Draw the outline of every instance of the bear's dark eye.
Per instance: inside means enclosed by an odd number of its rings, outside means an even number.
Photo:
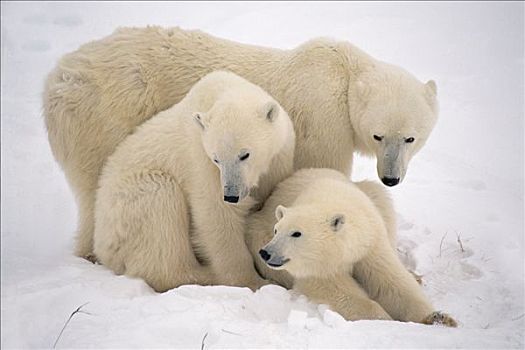
[[[293,233],[292,232],[291,237],[297,238],[301,236],[302,234],[303,233],[297,231]]]
[[[277,234],[277,230],[275,228],[274,230],[274,234],[276,235]]]
[[[247,153],[239,157],[240,160],[243,161],[249,158],[250,154],[251,153]]]
[[[410,143],[414,142],[415,138],[414,140],[414,137],[410,137],[406,139],[405,140],[406,143]]]
[[[383,137],[384,136],[373,135],[373,138],[377,141],[382,141]]]
[[[219,161],[217,159],[213,159],[213,163],[214,162],[217,164],[219,164]]]

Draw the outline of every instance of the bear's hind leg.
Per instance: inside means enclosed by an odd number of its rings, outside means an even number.
[[[95,189],[94,189],[84,194],[77,194],[78,210],[78,227],[76,235],[75,250],[75,255],[83,258],[93,263],[98,262],[93,252],[94,217]]]
[[[173,177],[160,171],[150,171],[133,177],[123,188],[132,190],[124,192],[114,192],[113,206],[105,206],[106,213],[97,211],[97,218],[96,231],[103,228],[103,220],[99,220],[99,216],[105,217],[108,224],[104,229],[114,230],[105,233],[117,236],[113,243],[112,248],[115,256],[109,258],[117,261],[124,269],[126,275],[142,278],[157,291],[162,292],[186,284],[195,284],[206,285],[215,283],[211,270],[198,262],[191,245],[189,234],[190,218],[183,192]],[[98,248],[99,244],[95,242],[95,252],[99,257]],[[98,201],[108,199],[101,196]],[[101,205],[98,209],[105,210]],[[98,237],[97,231],[94,238]]]

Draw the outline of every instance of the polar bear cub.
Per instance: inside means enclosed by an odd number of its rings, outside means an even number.
[[[97,259],[116,273],[142,278],[157,291],[164,291],[185,284],[219,284],[245,286],[255,289],[264,283],[255,270],[253,260],[244,241],[245,217],[255,204],[262,203],[276,184],[293,172],[294,135],[292,122],[277,102],[259,87],[231,73],[225,72],[214,72],[201,79],[181,102],[151,118],[123,141],[109,158],[103,170],[96,195],[94,245]]]
[[[366,319],[391,319],[424,323],[442,322],[452,326],[456,324],[447,314],[436,313],[414,278],[403,266],[392,247],[392,233],[388,233],[383,213],[388,214],[389,203],[379,206],[374,203],[389,198],[386,194],[381,197],[379,191],[385,191],[379,186],[366,181],[358,187],[347,180],[342,173],[326,169],[311,169],[299,171],[281,184],[272,196],[284,201],[288,207],[279,204],[275,208],[276,223],[273,228],[274,236],[259,252],[262,259],[272,269],[288,271],[294,278],[293,287],[314,301],[325,303],[349,320]],[[363,190],[370,192],[375,198],[370,198]]]

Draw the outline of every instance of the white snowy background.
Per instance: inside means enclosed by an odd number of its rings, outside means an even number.
[[[52,348],[66,320],[77,307],[84,305],[67,326],[55,347],[59,348],[248,348],[452,348],[524,348],[524,237],[523,186],[524,146],[524,3],[310,3],[81,3],[1,2],[1,348]],[[312,37],[327,36],[352,42],[379,59],[402,66],[422,80],[436,79],[441,107],[440,119],[425,148],[413,159],[404,182],[391,190],[399,216],[399,249],[408,265],[424,277],[423,287],[437,309],[451,313],[460,323],[457,329],[398,322],[374,321],[345,322],[340,316],[278,286],[268,286],[254,293],[245,288],[186,286],[158,295],[141,281],[113,275],[108,269],[71,256],[77,209],[64,177],[51,155],[41,113],[41,96],[44,78],[61,56],[82,44],[110,34],[117,26],[143,26],[151,24],[197,29],[240,42],[290,49]],[[357,159],[353,179],[376,178],[374,160]]]

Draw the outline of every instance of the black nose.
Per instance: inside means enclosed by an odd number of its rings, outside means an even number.
[[[398,184],[400,179],[398,178],[391,178],[385,177],[381,179],[384,184],[388,186],[394,186]]]
[[[259,254],[262,258],[264,261],[268,261],[271,257],[271,253],[270,255],[266,250],[262,249],[259,252]]]
[[[239,197],[237,196],[224,196],[224,201],[231,203],[237,203],[239,201]]]

